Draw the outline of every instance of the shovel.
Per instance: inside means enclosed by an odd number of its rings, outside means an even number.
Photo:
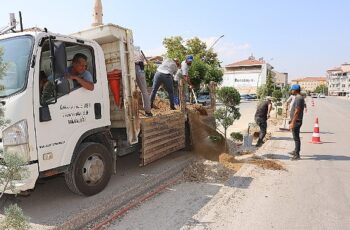
[[[243,148],[247,148],[245,149],[252,147],[253,138],[254,137],[250,135],[250,131],[251,123],[249,123],[248,126],[247,134],[243,136]]]
[[[283,118],[283,123],[281,127],[279,127],[279,130],[284,131],[289,131],[289,119],[287,118],[288,116],[288,111],[287,109],[285,118]]]
[[[198,104],[197,98],[195,93],[192,87],[191,90],[193,94],[195,100],[195,104]]]

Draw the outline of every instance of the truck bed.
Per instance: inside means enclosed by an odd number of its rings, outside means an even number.
[[[157,114],[157,116],[151,117],[141,117],[141,126],[142,152],[141,156],[142,160],[142,165],[146,165],[171,153],[185,148],[185,115],[179,111],[175,111],[171,113],[161,114]]]

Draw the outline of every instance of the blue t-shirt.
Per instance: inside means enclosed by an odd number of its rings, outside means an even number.
[[[93,83],[93,79],[92,75],[89,71],[85,70],[84,72],[78,75],[76,75],[84,79],[85,80],[86,80]],[[70,67],[68,67],[66,72],[70,74],[71,74],[72,69],[71,65]]]

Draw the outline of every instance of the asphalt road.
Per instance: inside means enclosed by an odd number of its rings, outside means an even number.
[[[150,200],[136,209],[130,211],[122,218],[114,222],[108,229],[270,229],[350,229],[350,185],[349,181],[350,175],[350,115],[350,102],[332,97],[324,99],[315,99],[315,106],[310,105],[312,100],[308,100],[308,111],[305,115],[302,130],[302,144],[301,161],[291,161],[287,153],[293,149],[294,143],[289,132],[276,132],[271,140],[258,150],[257,154],[278,160],[288,170],[284,171],[265,170],[251,165],[246,165],[225,184],[192,183],[185,183],[177,185],[155,198]],[[322,144],[309,144],[312,135],[315,117],[319,118]]]
[[[265,154],[271,154],[273,158],[278,159],[285,164],[288,172],[282,173],[270,172],[261,174],[246,194],[246,200],[236,207],[240,211],[234,218],[230,227],[244,229],[350,229],[350,185],[349,181],[350,173],[349,165],[350,161],[350,102],[333,97],[328,97],[324,99],[314,99],[314,108],[309,98],[308,103],[309,112],[305,114],[302,130],[302,149],[301,154],[302,160],[295,162],[290,160],[286,152],[293,148],[293,141],[288,136],[276,138],[271,147],[265,150]],[[310,144],[316,116],[319,120],[322,144]],[[286,142],[283,144],[278,142]]]
[[[192,156],[189,152],[179,151],[143,167],[139,167],[140,160],[138,154],[136,153],[119,158],[117,162],[117,174],[113,175],[108,185],[103,191],[96,195],[89,197],[80,196],[72,193],[67,187],[63,176],[54,177],[44,180],[38,182],[35,189],[28,197],[7,195],[0,201],[0,217],[4,207],[12,203],[16,203],[22,208],[25,215],[30,218],[32,229],[81,229],[87,223],[96,218],[124,205],[131,200],[146,193],[151,189],[178,174],[189,163]]]

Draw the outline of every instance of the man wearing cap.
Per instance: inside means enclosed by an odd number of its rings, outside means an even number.
[[[292,95],[295,95],[295,99],[291,109],[290,116],[291,120],[290,121],[290,130],[292,131],[293,137],[295,144],[295,150],[289,154],[293,155],[292,160],[299,160],[300,158],[300,150],[301,146],[300,135],[300,129],[302,125],[304,106],[305,108],[305,102],[304,98],[300,93],[301,89],[300,85],[296,84],[291,86]]]
[[[173,76],[176,74],[177,70],[177,66],[175,62],[171,59],[165,59],[161,65],[157,68],[157,71],[154,76],[152,90],[150,98],[151,105],[154,109],[154,102],[156,94],[161,84],[163,84],[163,85],[165,89],[168,93],[171,111],[176,109],[174,105],[174,95],[173,80]]]
[[[188,84],[191,89],[192,87],[189,76],[189,69],[193,61],[193,55],[187,55],[184,61],[182,61],[181,66],[181,70],[184,81]],[[189,94],[187,86],[183,88],[185,88],[185,93],[187,99]]]
[[[260,130],[258,142],[257,141],[256,147],[261,147],[264,142],[263,140],[266,134],[267,128],[267,120],[270,116],[270,113],[272,108],[271,97],[266,97],[266,100],[258,105],[257,110],[255,114],[255,120],[256,122],[259,126]]]

